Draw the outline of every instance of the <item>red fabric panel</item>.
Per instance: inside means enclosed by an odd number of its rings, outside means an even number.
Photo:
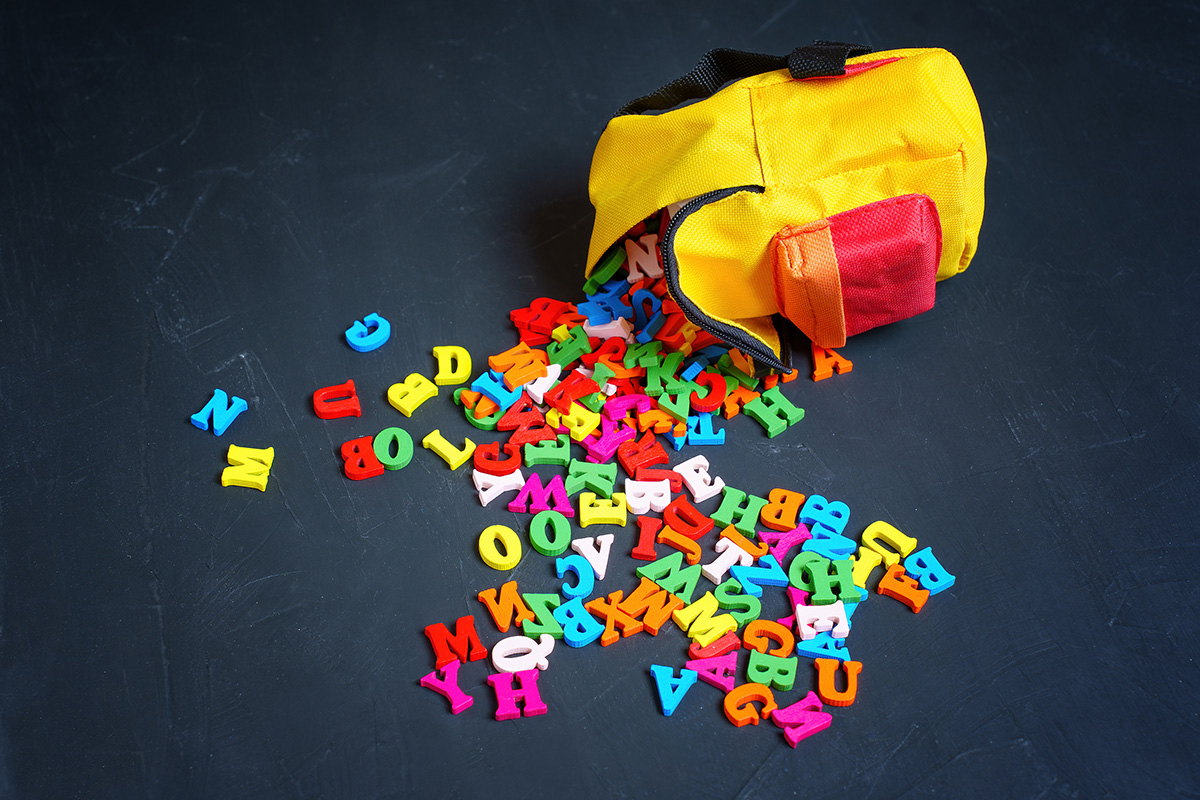
[[[927,195],[910,194],[871,203],[828,217],[841,284],[847,336],[925,312],[934,305],[936,272],[942,245],[940,224],[935,204]]]
[[[848,77],[900,60],[898,57],[893,57],[871,61],[845,65],[843,75],[825,76],[818,76],[802,79],[806,81],[815,80],[825,80],[838,79]]]

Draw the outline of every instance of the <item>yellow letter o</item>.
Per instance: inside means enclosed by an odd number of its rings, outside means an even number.
[[[522,551],[520,540],[512,529],[502,525],[492,525],[482,531],[478,541],[478,551],[485,564],[496,570],[507,571],[515,568],[521,559]]]

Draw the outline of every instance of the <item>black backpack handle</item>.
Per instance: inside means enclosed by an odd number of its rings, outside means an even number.
[[[729,82],[787,67],[794,79],[843,75],[847,58],[870,53],[870,48],[863,45],[819,40],[812,44],[798,47],[787,56],[773,56],[723,48],[714,49],[705,54],[691,71],[654,92],[632,101],[617,111],[615,116],[667,110],[688,101],[709,98]]]

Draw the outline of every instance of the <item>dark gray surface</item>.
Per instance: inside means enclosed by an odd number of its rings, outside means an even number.
[[[215,4],[6,4],[0,15],[0,689],[0,796],[7,798],[541,796],[615,797],[1196,796],[1200,724],[1196,659],[1198,415],[1196,240],[1197,10],[1188,4],[1095,5],[795,4],[362,3],[340,11],[314,2]],[[745,418],[728,423],[733,443],[709,455],[716,473],[748,492],[783,486],[847,501],[853,534],[884,518],[931,546],[959,581],[918,616],[880,596],[858,611],[850,650],[865,665],[859,701],[793,752],[772,725],[736,730],[723,719],[716,689],[697,685],[673,718],[660,716],[647,665],[683,662],[679,632],[555,654],[542,683],[548,716],[500,724],[479,663],[462,670],[476,707],[456,718],[416,681],[432,667],[422,627],[474,612],[489,645],[499,638],[473,595],[503,580],[478,560],[473,541],[485,524],[525,522],[474,501],[466,469],[453,473],[423,450],[404,471],[356,484],[339,475],[338,445],[389,425],[472,435],[444,395],[405,421],[383,402],[385,387],[412,371],[432,372],[432,346],[459,343],[482,359],[514,342],[506,311],[542,294],[575,300],[591,222],[585,187],[592,146],[613,109],[681,73],[713,45],[780,53],[816,37],[864,41],[878,49],[936,44],[958,55],[979,96],[989,146],[988,203],[979,253],[969,272],[942,285],[933,312],[852,341],[853,374],[788,387],[808,418],[785,436],[769,441]],[[229,443],[277,449],[267,493],[218,485]],[[311,391],[353,377],[365,397],[363,418],[322,422],[310,413]],[[220,440],[187,423],[217,385],[252,405]],[[340,331],[371,310],[394,321],[393,341],[368,356],[347,349]],[[551,560],[529,553],[514,575],[527,592],[556,587]],[[633,586],[632,526],[621,535],[605,591]]]

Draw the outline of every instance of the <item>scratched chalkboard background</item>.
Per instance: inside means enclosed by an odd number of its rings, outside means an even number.
[[[1200,460],[1196,157],[1200,32],[1194,4],[898,3],[359,2],[13,2],[0,13],[0,797],[23,798],[673,797],[1162,797],[1200,794],[1197,489]],[[444,393],[408,421],[384,402],[386,387],[411,372],[433,373],[433,345],[464,345],[477,363],[516,342],[506,312],[544,295],[576,300],[592,217],[585,186],[595,140],[615,108],[681,74],[712,46],[782,54],[816,37],[864,42],[876,48],[941,45],[958,55],[979,97],[989,148],[987,209],[978,257],[966,273],[941,285],[932,312],[851,341],[852,374],[787,386],[807,419],[774,441],[744,417],[727,422],[730,444],[708,452],[715,475],[758,495],[778,485],[847,502],[852,536],[883,518],[930,546],[959,581],[916,614],[880,595],[858,610],[848,647],[864,667],[858,701],[794,751],[771,723],[736,730],[723,717],[718,689],[697,684],[672,718],[661,716],[648,665],[682,665],[686,639],[673,627],[606,648],[556,649],[541,685],[547,716],[498,723],[483,661],[461,671],[476,706],[458,717],[416,681],[433,667],[423,626],[474,613],[487,645],[500,639],[474,595],[507,579],[479,561],[474,540],[486,524],[510,524],[524,536],[526,518],[477,503],[469,479],[420,449],[407,469],[358,483],[340,475],[339,444],[390,425],[481,440]],[[276,448],[267,492],[219,486],[228,445]],[[351,378],[361,388],[363,417],[321,422],[311,411],[312,390]],[[250,402],[221,439],[188,423],[217,386]],[[350,351],[341,332],[373,310],[394,322],[392,341],[369,355]],[[633,587],[633,525],[619,533],[604,592]],[[552,560],[530,551],[512,575],[525,591],[555,591]]]

